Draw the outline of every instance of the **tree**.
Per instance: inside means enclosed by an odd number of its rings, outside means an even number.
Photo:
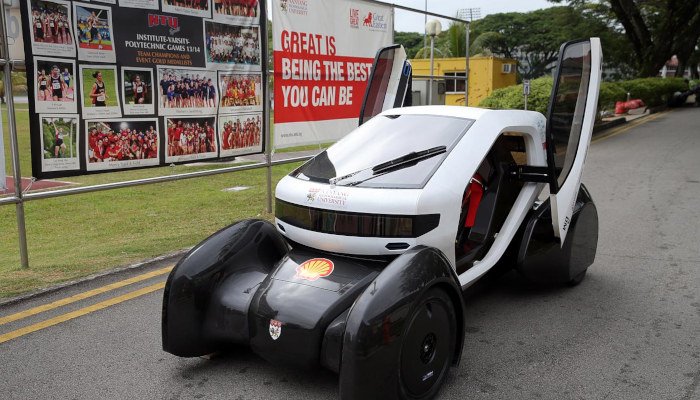
[[[490,32],[481,33],[477,38],[475,38],[470,47],[470,53],[475,54],[481,54],[489,56],[493,54],[492,49],[499,51],[496,49],[503,49],[507,48],[507,44],[505,40],[504,35],[498,32]]]
[[[418,33],[414,32],[394,32],[394,42],[398,44],[402,44],[407,52],[408,58],[415,58],[417,54],[423,46],[423,34]]]
[[[445,53],[447,53],[452,57],[466,57],[466,24],[459,22],[452,22],[446,31],[441,34],[438,42]]]
[[[695,51],[690,56],[687,64],[690,68],[691,74],[691,79],[700,79],[700,72],[697,70],[700,65],[700,39],[695,47]]]
[[[472,23],[472,34],[474,38],[469,52],[491,54],[519,60],[518,71],[523,78],[536,78],[550,73],[557,59],[559,48],[562,43],[573,39],[600,36],[606,50],[606,61],[615,61],[616,66],[625,63],[624,57],[619,57],[620,51],[607,51],[623,48],[625,44],[621,35],[600,19],[580,8],[564,7],[553,7],[525,13],[510,13],[492,14]]]
[[[437,57],[464,57],[466,54],[466,28],[464,23],[452,22],[448,28],[435,38],[435,53]],[[403,45],[409,58],[428,58],[430,54],[430,47],[424,48],[423,34],[411,32],[395,32],[394,37],[394,42]]]
[[[594,3],[589,0],[549,0],[556,3],[565,2],[580,9],[585,7],[596,10],[598,15],[606,20],[612,26],[617,25],[627,38],[635,56],[634,60],[639,76],[656,76],[667,60],[676,55],[679,60],[679,68],[677,74],[682,74],[694,54],[698,51],[696,47],[700,38],[700,0],[599,0]]]

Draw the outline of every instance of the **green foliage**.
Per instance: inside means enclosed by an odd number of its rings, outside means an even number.
[[[512,12],[508,13],[492,14],[472,23],[472,34],[473,40],[471,49],[472,53],[482,53],[517,59],[519,62],[518,71],[523,78],[534,78],[543,76],[550,72],[555,61],[561,44],[570,40],[589,37],[600,37],[605,50],[606,60],[618,68],[628,60],[628,53],[623,36],[593,14],[584,9],[568,7],[552,7],[525,13]]]
[[[16,95],[27,95],[27,87],[26,74],[23,72],[12,72],[11,77],[12,82],[13,86],[13,93]],[[4,97],[5,93],[4,76],[0,82],[0,96]]]
[[[626,101],[628,91],[632,99],[640,98],[650,107],[665,105],[675,92],[688,90],[688,84],[681,78],[643,78],[617,82],[602,82],[599,93],[598,110],[613,110],[616,101]],[[496,90],[479,104],[483,107],[497,109],[524,109],[523,88],[522,84]],[[528,99],[528,109],[544,113],[546,112],[552,88],[553,80],[550,76],[531,80],[531,90]]]
[[[466,57],[466,27],[464,23],[452,22],[446,32],[440,36],[445,38],[445,42],[441,47],[450,54],[450,57]]]
[[[487,56],[491,56],[494,50],[501,48],[504,48],[508,45],[502,33],[489,31],[481,34],[473,41],[470,47],[470,54],[479,54]]]
[[[688,83],[681,78],[669,78],[665,79],[657,78],[641,78],[632,80],[619,82],[625,91],[630,93],[630,99],[640,98],[644,101],[646,105],[651,107],[656,106],[665,105],[675,92],[684,91],[688,90]]]
[[[549,0],[556,3],[568,3],[574,8],[587,11],[596,16],[598,20],[614,28],[626,36],[629,50],[628,62],[635,67],[637,76],[655,77],[668,59],[676,55],[680,62],[680,74],[686,66],[696,67],[700,61],[697,55],[700,51],[700,2],[696,0],[651,0],[643,1],[621,0]],[[604,45],[604,51],[608,51]]]
[[[613,110],[617,101],[625,101],[627,98],[627,93],[630,93],[630,99],[642,99],[647,107],[652,107],[666,105],[675,92],[682,92],[688,90],[688,84],[681,78],[641,78],[631,80],[616,82],[606,82],[602,83],[599,93],[598,110]]]
[[[615,104],[618,101],[626,101],[627,92],[624,87],[620,82],[604,82],[600,85],[598,104],[598,110],[614,110]]]
[[[483,107],[497,109],[524,109],[523,85],[520,84],[500,89],[493,91],[491,95],[482,101],[479,106]],[[543,77],[531,80],[530,85],[530,94],[528,97],[528,110],[539,111],[537,112],[546,113],[552,86],[553,79],[550,77]]]
[[[442,33],[435,38],[434,48],[436,57],[464,57],[466,54],[466,29],[465,24],[457,22],[452,22]],[[395,32],[394,37],[394,42],[398,44],[402,44],[406,50],[409,58],[429,58],[430,50],[430,37],[426,38],[424,47],[424,37],[422,33],[408,32]]]
[[[406,51],[409,59],[416,58],[417,53],[423,48],[424,40],[423,34],[418,33],[414,32],[394,32],[394,42],[398,44],[402,44]]]

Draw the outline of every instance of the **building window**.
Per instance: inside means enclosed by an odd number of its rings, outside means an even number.
[[[446,93],[465,93],[465,83],[466,81],[462,78],[465,78],[465,72],[445,72],[446,80]],[[449,79],[449,77],[459,77],[463,79]]]

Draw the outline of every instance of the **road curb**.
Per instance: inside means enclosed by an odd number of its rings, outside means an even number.
[[[661,107],[649,108],[649,114],[640,117],[629,121],[622,119],[616,120],[606,124],[598,125],[599,129],[594,126],[592,138],[595,139],[600,137],[604,137],[609,134],[616,129],[622,127],[635,123],[636,124],[640,124],[645,122],[648,118],[660,113],[670,111],[671,109],[667,107],[663,106]]]
[[[56,292],[60,290],[93,281],[99,279],[137,270],[157,266],[157,265],[174,263],[191,249],[188,248],[129,265],[113,268],[106,271],[99,272],[88,276],[65,282],[6,299],[0,300],[0,307],[12,305],[44,295]]]
[[[597,135],[599,133],[616,127],[622,125],[626,124],[628,122],[625,118],[620,118],[615,120],[596,125],[594,125],[593,132],[593,136]]]

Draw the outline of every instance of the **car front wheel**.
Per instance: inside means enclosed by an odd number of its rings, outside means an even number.
[[[450,297],[443,289],[433,288],[427,291],[408,319],[408,323],[403,338],[399,360],[399,381],[400,397],[408,399],[430,399],[436,395],[445,379],[454,356],[457,339],[457,324],[454,306]]]

